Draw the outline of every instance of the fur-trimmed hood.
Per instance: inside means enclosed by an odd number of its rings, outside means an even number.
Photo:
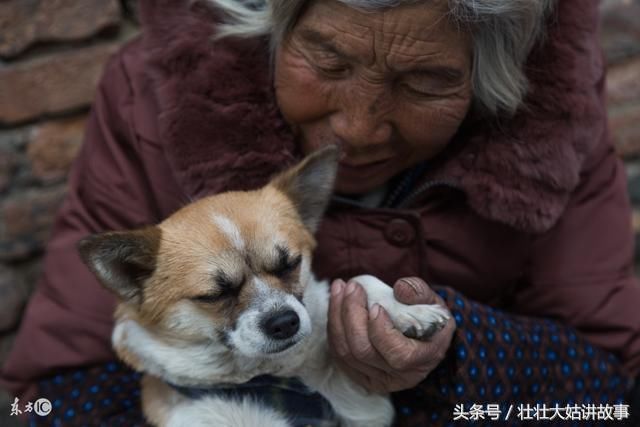
[[[165,147],[169,162],[178,180],[190,197],[196,198],[209,193],[232,189],[245,189],[261,185],[275,172],[294,161],[298,155],[292,134],[279,113],[270,79],[267,40],[211,42],[214,18],[203,5],[177,0],[142,0],[141,15],[144,28],[144,43],[150,53],[145,67],[153,82],[158,139]],[[572,4],[572,10],[585,10],[583,14],[563,13],[561,9],[571,2],[558,2],[558,9],[550,22],[544,44],[534,50],[527,65],[531,91],[524,109],[513,118],[474,126],[429,174],[433,178],[455,181],[465,192],[470,207],[485,218],[504,223],[526,232],[541,233],[551,228],[564,211],[571,193],[578,184],[585,159],[595,146],[608,138],[603,97],[604,68],[599,46],[592,36],[598,25],[598,17],[591,7],[580,8]],[[589,0],[574,0],[586,4]],[[149,108],[143,104],[137,110]]]

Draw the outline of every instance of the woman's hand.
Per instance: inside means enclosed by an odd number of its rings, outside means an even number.
[[[395,328],[387,312],[377,304],[368,312],[366,294],[363,288],[355,282],[345,283],[339,279],[332,282],[328,322],[328,335],[331,352],[341,367],[350,378],[370,391],[381,393],[387,393],[408,389],[416,386],[442,361],[450,345],[455,329],[455,321],[451,317],[443,329],[438,332],[427,342],[408,338]],[[394,295],[397,300],[406,304],[437,304],[446,307],[443,300],[420,278],[411,277],[398,280],[394,287]]]

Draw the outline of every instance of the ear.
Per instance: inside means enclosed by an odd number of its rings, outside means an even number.
[[[284,193],[293,201],[303,222],[307,228],[313,232],[317,230],[318,226],[330,199],[332,193],[337,171],[339,151],[336,146],[329,146],[316,151],[305,158],[297,165],[285,171],[272,180],[271,184]]]
[[[158,249],[161,235],[161,231],[158,227],[152,226],[140,230],[116,232],[108,232],[94,235],[84,238],[77,244],[82,260],[96,276],[103,286],[112,291],[126,301],[140,303],[141,299],[143,284],[153,273],[155,269]]]

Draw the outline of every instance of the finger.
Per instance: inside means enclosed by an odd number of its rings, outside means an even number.
[[[405,277],[407,278],[402,278],[395,282],[393,289],[396,300],[405,304],[436,304],[438,295],[427,285],[425,281],[417,277]]]
[[[362,375],[371,378],[381,378],[385,372],[363,364],[355,359],[352,354],[345,333],[345,327],[341,313],[344,305],[346,283],[339,279],[332,283],[329,307],[328,326],[327,325],[330,347],[330,352],[338,362],[348,365],[352,370],[357,371]]]
[[[430,346],[436,343],[427,343],[405,337],[394,325],[386,310],[382,306],[375,304],[372,308],[369,324],[369,337],[372,344],[385,362],[393,371],[405,371],[411,369],[430,367],[436,355],[432,354],[432,350]]]
[[[389,368],[383,357],[379,355],[376,349],[372,344],[369,337],[369,314],[366,294],[362,286],[354,282],[349,282],[345,291],[341,314],[345,337],[351,353],[356,362],[384,370]]]
[[[331,288],[328,313],[327,328],[328,337],[330,345],[329,348],[331,353],[335,355],[339,359],[348,356],[350,351],[346,341],[341,315],[342,303],[344,295],[345,281],[338,279],[332,283]]]
[[[342,372],[354,382],[370,392],[384,394],[405,390],[414,387],[426,378],[428,372],[420,370],[411,370],[400,373],[392,373],[381,371],[377,374],[372,376],[363,373],[357,369],[352,368],[350,365],[342,361],[336,361],[336,364]]]

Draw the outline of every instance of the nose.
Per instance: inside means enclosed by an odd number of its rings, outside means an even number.
[[[261,327],[266,335],[274,339],[281,340],[289,338],[296,334],[298,332],[300,325],[300,320],[296,312],[292,310],[287,310],[275,313],[262,322]]]
[[[344,141],[347,146],[345,148],[348,153],[349,149],[356,151],[388,143],[392,134],[392,127],[389,116],[390,112],[383,106],[380,97],[375,95],[365,95],[360,90],[351,96],[343,98],[340,108],[330,116],[330,125],[334,135]]]

